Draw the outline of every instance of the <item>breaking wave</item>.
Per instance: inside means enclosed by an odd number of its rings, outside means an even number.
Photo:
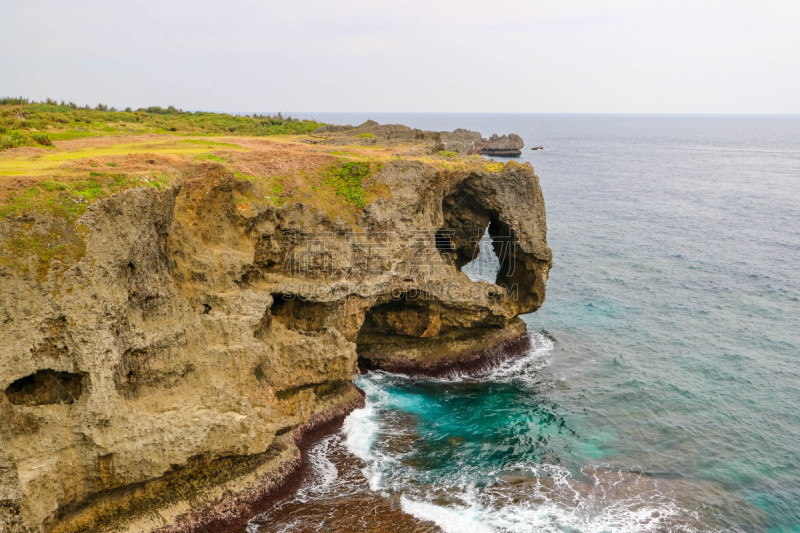
[[[616,471],[601,467],[582,467],[575,476],[567,467],[529,460],[537,455],[528,453],[522,447],[542,442],[538,435],[524,435],[536,429],[529,425],[511,425],[511,432],[498,439],[472,438],[481,428],[467,427],[460,433],[457,423],[462,416],[452,404],[458,404],[460,394],[467,396],[481,393],[480,389],[470,390],[471,386],[509,386],[518,389],[533,389],[541,384],[540,370],[548,364],[555,342],[546,332],[532,334],[532,348],[522,357],[510,359],[479,375],[453,375],[443,378],[408,378],[378,371],[359,378],[358,384],[366,392],[366,406],[350,415],[343,427],[345,449],[363,461],[362,473],[371,490],[381,492],[387,497],[398,497],[405,512],[419,519],[433,522],[446,532],[540,531],[631,532],[674,530],[693,531],[696,514],[680,508],[671,495],[661,491],[658,482],[642,474]],[[428,391],[448,384],[456,386],[456,392],[442,403],[426,397]],[[445,421],[436,417],[449,415],[454,418]],[[490,424],[484,430],[490,432],[498,430]],[[482,422],[467,419],[468,425]]]

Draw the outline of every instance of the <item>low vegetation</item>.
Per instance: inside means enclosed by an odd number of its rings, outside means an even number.
[[[222,163],[230,162],[229,158],[211,153],[203,153],[195,157],[195,160],[208,160],[217,162]]]
[[[124,174],[97,172],[92,171],[86,179],[74,181],[63,181],[56,179],[47,179],[27,188],[9,193],[4,203],[0,205],[0,218],[32,212],[45,213],[72,219],[83,213],[88,205],[95,201],[125,189],[148,186],[160,189],[168,184],[166,177],[155,174],[134,177]]]
[[[45,216],[38,218],[40,224],[29,224],[23,223],[7,234],[0,257],[0,265],[19,269],[24,273],[33,267],[39,280],[48,272],[52,260],[57,259],[63,262],[79,260],[85,253],[84,228],[75,222],[91,203],[125,189],[147,186],[160,189],[169,183],[165,177],[154,174],[136,177],[120,174],[97,172],[90,172],[88,178],[74,181],[64,181],[57,179],[47,179],[27,188],[11,192],[0,206],[0,219],[15,215],[36,214]],[[34,263],[24,260],[33,253]]]
[[[24,130],[9,129],[0,125],[0,150],[28,146],[52,146],[52,141],[47,134],[38,132],[31,132]]]
[[[372,166],[369,162],[359,161],[352,161],[342,163],[334,166],[330,169],[324,183],[327,186],[333,188],[336,194],[342,198],[348,203],[359,208],[363,208],[366,203],[366,193],[363,184],[364,179],[373,172]]]
[[[172,107],[117,110],[101,105],[91,108],[56,101],[32,102],[19,97],[0,100],[0,265],[45,277],[54,264],[68,265],[84,256],[86,231],[79,218],[91,203],[130,188],[181,186],[181,212],[175,212],[176,218],[191,217],[208,192],[221,180],[240,180],[232,190],[236,210],[245,218],[298,201],[333,218],[339,217],[358,231],[358,213],[370,202],[391,197],[389,187],[378,179],[373,185],[368,178],[395,159],[419,160],[442,171],[501,171],[504,164],[448,151],[421,153],[417,143],[391,145],[362,141],[375,135],[363,133],[336,138],[330,144],[320,143],[320,134],[310,135],[320,124],[278,115],[235,116],[217,113],[187,112]],[[8,150],[27,146],[35,148],[23,150]],[[77,139],[68,143],[55,142],[70,139]]]
[[[0,98],[0,150],[24,146],[50,146],[53,141],[93,136],[132,133],[168,133],[177,134],[255,136],[305,134],[316,130],[321,124],[315,121],[301,120],[280,114],[274,115],[235,115],[205,112],[187,112],[171,106],[166,108],[158,107],[119,110],[100,104],[93,108],[72,103],[52,101],[35,102],[22,98]]]

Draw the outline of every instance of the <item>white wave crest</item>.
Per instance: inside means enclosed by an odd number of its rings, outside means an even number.
[[[420,484],[416,468],[387,453],[376,441],[401,435],[403,428],[391,427],[385,411],[397,407],[390,393],[390,387],[408,380],[436,382],[481,382],[512,383],[534,386],[540,384],[539,372],[550,363],[547,359],[554,349],[555,341],[546,332],[532,332],[531,347],[523,356],[509,359],[478,375],[459,375],[440,378],[410,378],[383,372],[373,372],[357,382],[366,393],[366,407],[353,412],[345,421],[343,431],[346,449],[365,463],[362,473],[369,480],[370,490],[399,496],[403,510],[417,518],[434,522],[446,533],[525,532],[623,533],[669,531],[695,531],[688,524],[693,516],[660,491],[656,481],[641,475],[594,467],[585,468],[579,481],[565,467],[546,464],[508,464],[502,470],[521,472],[523,481],[519,486],[503,484],[501,472],[484,472],[478,475],[475,470],[465,469],[461,475],[429,485]],[[496,480],[487,487],[486,481]]]
[[[466,507],[446,507],[423,501],[415,500],[402,495],[401,502],[403,511],[419,519],[434,522],[446,533],[491,533],[495,530],[481,523],[479,513],[474,509]]]
[[[296,500],[305,502],[329,490],[332,485],[337,481],[339,474],[337,467],[329,458],[333,448],[341,438],[339,435],[333,435],[323,439],[312,448],[309,453],[309,462],[311,467],[313,478],[311,483],[308,483],[301,487],[295,497]]]
[[[376,405],[382,405],[387,402],[388,394],[381,386],[380,377],[376,376],[376,380],[360,382],[360,384],[366,395],[366,406],[350,413],[343,423],[342,432],[345,437],[345,447],[349,452],[363,461],[366,465],[361,472],[368,481],[371,490],[376,491],[381,490],[382,473],[376,457],[373,453],[373,446],[379,434],[380,430]]]
[[[686,521],[696,517],[654,488],[628,497],[616,498],[614,493],[621,485],[635,483],[638,475],[587,468],[584,473],[594,481],[591,485],[577,484],[567,469],[552,465],[540,465],[530,469],[542,477],[536,482],[506,494],[493,495],[476,487],[473,482],[467,486],[449,487],[448,494],[459,502],[441,506],[425,496],[424,492],[416,491],[414,497],[402,495],[401,502],[404,511],[420,519],[431,521],[447,533],[477,532],[528,533],[561,533],[565,532],[584,533],[640,533],[670,531],[693,532],[697,530]]]
[[[469,383],[476,382],[517,383],[528,385],[535,385],[539,383],[538,372],[549,364],[547,357],[553,350],[555,343],[549,335],[543,332],[529,332],[531,347],[522,355],[505,359],[488,369],[477,373],[454,372],[440,377],[415,377],[415,381],[443,382],[465,382]]]

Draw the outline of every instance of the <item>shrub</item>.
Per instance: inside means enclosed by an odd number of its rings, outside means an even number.
[[[24,105],[32,102],[22,97],[2,97],[0,100],[0,105]]]
[[[30,143],[29,139],[21,132],[17,130],[11,130],[4,134],[0,135],[0,149],[6,149],[24,146],[28,146]]]
[[[218,135],[246,135],[255,136],[300,134],[311,133],[322,124],[311,120],[301,120],[279,113],[273,116],[265,115],[233,115],[221,113],[197,112],[186,112],[174,106],[163,107],[155,106],[135,110],[118,111],[102,103],[93,108],[72,103],[58,102],[51,99],[37,103],[21,97],[0,97],[0,105],[9,106],[0,109],[0,136],[14,130],[29,130],[19,133],[28,140],[23,140],[17,135],[3,139],[2,149],[18,146],[44,144],[44,137],[40,142],[29,136],[28,131],[47,131],[50,141],[104,134],[127,133],[134,124],[136,132],[147,133],[153,132],[158,133],[171,132],[187,134]]]
[[[348,203],[352,204],[359,208],[363,208],[366,204],[366,194],[363,185],[363,180],[372,173],[369,162],[345,162],[330,169],[324,183],[328,186],[333,188],[336,194],[341,197]]]
[[[52,142],[48,135],[41,133],[32,133],[31,138],[38,144],[44,146],[53,146]]]

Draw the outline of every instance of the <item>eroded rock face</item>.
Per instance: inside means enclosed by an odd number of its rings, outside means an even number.
[[[499,136],[497,134],[493,134],[480,149],[480,153],[485,155],[509,157],[517,157],[521,155],[521,150],[524,146],[524,142],[520,136],[516,134],[511,134]]]
[[[263,488],[290,475],[288,468],[299,460],[298,437],[308,427],[342,416],[363,400],[350,383],[361,357],[362,367],[431,372],[481,364],[504,346],[510,352],[523,350],[527,333],[516,315],[535,310],[543,304],[551,254],[547,246],[544,207],[538,179],[529,165],[507,164],[502,171],[439,171],[421,162],[395,161],[368,178],[390,194],[367,205],[352,225],[297,202],[244,215],[234,205],[246,183],[226,175],[203,176],[163,191],[135,188],[94,204],[80,220],[86,230],[86,253],[78,263],[52,269],[43,280],[0,265],[0,392],[0,531],[71,531],[152,530],[172,524],[210,524],[189,513],[227,494],[245,494],[229,505],[251,511],[272,493]],[[495,284],[473,282],[459,269],[475,256],[475,246],[487,227],[502,265]],[[16,222],[0,227],[0,241]],[[466,134],[452,141],[465,144],[472,138]]]
[[[66,372],[59,372],[47,369],[38,370],[32,374],[18,379],[11,383],[5,390],[5,395],[9,402],[15,405],[44,405],[60,403],[66,403],[71,404],[80,397],[83,387],[83,375]]]

